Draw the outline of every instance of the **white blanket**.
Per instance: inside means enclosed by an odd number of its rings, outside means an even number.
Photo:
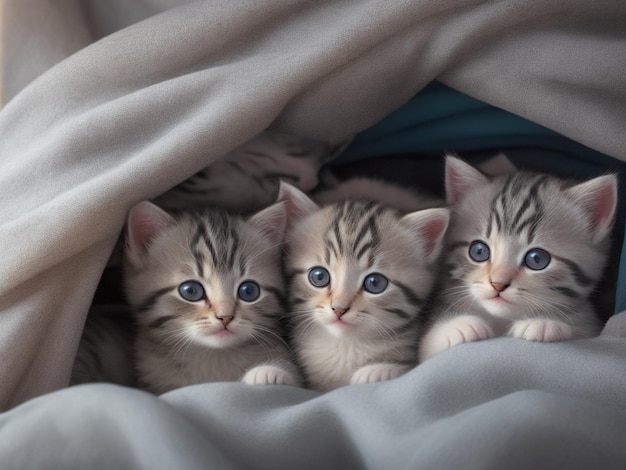
[[[283,131],[328,142],[341,141],[384,117],[435,78],[462,92],[522,116],[620,160],[626,160],[626,9],[621,1],[463,0],[254,1],[100,0],[50,2],[42,0],[5,0],[2,6],[0,158],[0,410],[66,386],[85,315],[129,208],[139,200],[154,198],[272,125]],[[296,454],[301,468],[323,454],[327,461],[382,468],[449,466],[445,463],[501,457],[539,466],[562,462],[583,467],[587,457],[604,469],[626,461],[614,440],[625,433],[625,317],[617,337],[553,345],[522,344],[510,338],[457,348],[392,383],[342,389],[321,398],[298,389],[249,389],[240,384],[212,384],[154,399],[130,390],[76,389],[45,396],[1,416],[0,462],[18,462],[25,454],[12,444],[66,449],[78,464],[107,448],[96,445],[82,453],[76,444],[87,437],[85,415],[100,421],[94,439],[104,433],[120,445],[105,457],[127,463],[162,458],[167,449],[158,438],[146,453],[133,454],[135,434],[174,439],[172,463],[184,454],[193,460],[222,458],[236,466],[252,464],[268,468],[291,468]],[[50,420],[60,434],[48,436],[36,423]],[[71,414],[71,431],[53,417]],[[135,422],[124,409],[143,410]]]

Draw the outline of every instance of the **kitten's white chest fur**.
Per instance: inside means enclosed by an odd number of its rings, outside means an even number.
[[[400,340],[393,343],[383,341],[379,338],[375,340],[346,335],[336,337],[319,324],[312,328],[301,329],[296,335],[297,352],[305,371],[309,387],[321,391],[328,391],[349,384],[375,382],[400,376],[410,368],[410,357],[405,352],[411,347],[409,334],[405,340]]]

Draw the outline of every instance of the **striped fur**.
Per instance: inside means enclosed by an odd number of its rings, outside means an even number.
[[[290,282],[289,295],[292,343],[309,387],[323,392],[343,385],[385,380],[399,376],[415,365],[415,351],[419,328],[419,313],[429,295],[435,277],[433,273],[448,221],[448,209],[430,209],[405,214],[376,202],[346,201],[319,207],[302,193],[292,189],[287,196],[288,204],[297,216],[288,237],[285,265]],[[380,274],[388,279],[387,288],[379,294],[365,290],[365,282],[371,274]],[[325,268],[330,276],[329,285],[321,287],[314,286],[309,278],[312,268]]]
[[[125,269],[125,284],[128,300],[134,311],[138,327],[136,350],[138,380],[141,387],[158,394],[190,384],[213,381],[244,381],[250,383],[281,383],[297,385],[300,380],[282,336],[280,319],[284,312],[284,282],[280,267],[280,252],[285,223],[285,208],[283,203],[276,204],[247,219],[216,208],[170,215],[151,203],[143,202],[134,208],[129,217]],[[260,287],[260,297],[250,303],[238,297],[238,289],[246,281],[255,281]],[[179,287],[192,280],[202,286],[205,296],[198,300],[185,299]]]
[[[304,191],[309,191],[317,186],[319,167],[345,146],[344,142],[330,143],[301,137],[272,130],[267,130],[222,157],[158,198],[154,202],[167,210],[179,210],[209,205],[215,205],[232,210],[243,211],[257,210],[270,204],[275,200],[280,180],[288,181]]]
[[[605,266],[617,200],[617,183],[614,175],[599,177],[585,183],[575,184],[548,175],[519,172],[490,179],[457,158],[448,157],[446,163],[446,188],[448,201],[453,208],[445,268],[432,310],[431,326],[421,342],[419,356],[423,360],[455,344],[506,335],[537,341],[556,341],[591,336],[599,332],[599,321],[588,299],[598,284]],[[541,269],[531,269],[524,261],[532,249],[541,249],[550,256],[549,264]],[[477,261],[470,256],[472,243],[478,241],[489,247],[489,260]]]

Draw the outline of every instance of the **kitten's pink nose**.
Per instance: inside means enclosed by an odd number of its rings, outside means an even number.
[[[217,318],[222,324],[225,327],[232,321],[234,317],[231,315],[225,315],[221,316],[217,316]]]
[[[333,312],[337,315],[338,318],[340,318],[343,314],[349,310],[349,307],[332,307]]]
[[[506,283],[500,283],[491,281],[491,284],[494,289],[498,292],[501,292],[505,290],[510,284]]]
[[[234,304],[230,299],[216,299],[212,305],[212,309],[215,316],[222,324],[225,327],[232,321],[235,315],[235,311]]]

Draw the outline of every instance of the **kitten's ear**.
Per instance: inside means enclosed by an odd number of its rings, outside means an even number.
[[[576,185],[566,190],[585,210],[588,214],[588,218],[594,242],[598,242],[604,239],[609,234],[613,227],[618,199],[618,187],[617,176],[614,174],[594,178],[590,180]]]
[[[450,218],[450,211],[446,208],[434,208],[421,210],[409,213],[402,217],[401,222],[409,227],[416,236],[417,241],[422,247],[429,263],[437,259],[441,251],[443,245],[444,237],[448,227]]]
[[[287,205],[285,201],[280,201],[260,211],[251,217],[250,216],[249,222],[271,241],[272,245],[279,245],[283,243],[287,222]]]
[[[489,179],[477,169],[458,158],[447,154],[445,162],[445,178],[446,200],[447,204],[454,204],[460,200],[468,192],[476,188],[484,186],[489,183]]]
[[[303,192],[291,185],[281,181],[280,185],[279,194],[277,200],[286,202],[287,222],[287,232],[288,234],[298,220],[319,210],[319,206]]]
[[[159,207],[148,201],[143,201],[134,206],[129,213],[127,220],[125,239],[125,253],[128,260],[135,268],[140,268],[143,264],[142,260],[146,250],[147,246],[152,239],[165,228],[174,222],[173,217]]]

